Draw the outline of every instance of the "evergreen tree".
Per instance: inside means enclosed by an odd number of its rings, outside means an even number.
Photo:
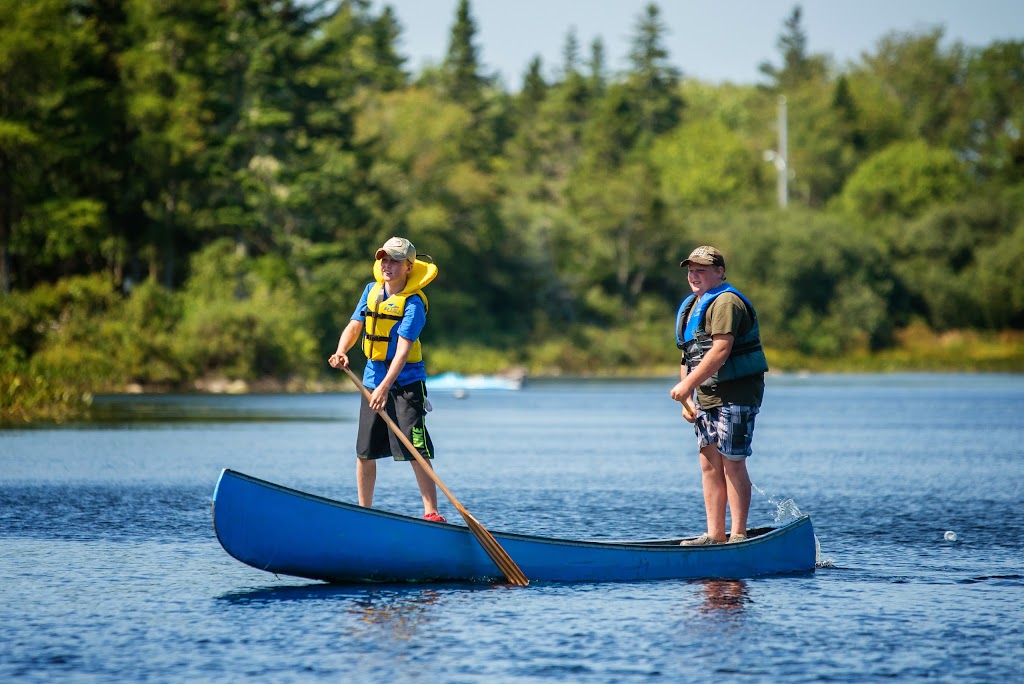
[[[567,33],[563,47],[562,54],[563,58],[562,73],[562,79],[567,80],[579,74],[579,64],[580,60],[579,51],[579,42],[576,33],[575,28],[571,28]]]
[[[480,106],[485,79],[481,76],[477,45],[474,42],[477,31],[475,22],[471,14],[469,0],[459,0],[454,24],[451,29],[447,52],[443,65],[446,93],[451,99],[473,110]]]
[[[834,85],[830,78],[828,61],[824,56],[808,54],[807,36],[802,24],[802,9],[797,5],[786,20],[777,42],[782,64],[779,68],[765,61],[760,67],[761,72],[771,79],[771,83],[762,89],[774,96],[770,103],[771,110],[764,113],[765,119],[774,120],[777,96],[786,97],[788,145],[785,173],[789,176],[789,194],[809,207],[823,207],[841,188],[849,169],[842,164],[848,151],[844,138],[852,124],[841,124],[844,113],[835,107]],[[848,92],[842,96],[848,104],[853,99]]]
[[[20,287],[30,287],[40,279],[56,274],[48,268],[84,251],[95,254],[102,235],[96,236],[103,223],[103,207],[83,195],[67,172],[77,153],[86,152],[81,127],[89,124],[74,116],[75,110],[71,105],[75,92],[83,93],[96,82],[76,83],[74,77],[74,58],[97,46],[92,26],[60,0],[43,0],[28,3],[17,0],[0,0],[0,292],[9,293],[16,278]],[[103,266],[93,261],[91,268]]]
[[[608,77],[606,65],[605,50],[603,41],[598,37],[591,43],[591,55],[588,63],[589,73],[589,87],[591,92],[596,95],[603,93],[607,83]]]
[[[516,99],[518,113],[521,121],[529,119],[536,115],[537,109],[546,96],[548,88],[542,73],[542,59],[536,55],[530,62],[519,93]]]
[[[374,67],[373,71],[374,75],[373,84],[383,90],[392,90],[403,86],[407,81],[407,75],[404,68],[406,58],[399,54],[397,47],[401,32],[401,28],[397,18],[390,6],[386,6],[379,17],[371,20],[369,30],[373,47],[372,54]]]
[[[637,23],[630,53],[631,67],[623,81],[609,86],[596,103],[594,114],[587,119],[582,138],[585,150],[582,162],[573,173],[568,190],[572,208],[579,222],[577,240],[586,239],[595,249],[577,267],[583,270],[585,281],[599,284],[609,301],[591,309],[603,317],[612,309],[629,318],[652,268],[657,267],[658,255],[665,253],[670,228],[665,219],[665,201],[660,195],[658,175],[650,154],[659,136],[675,128],[680,120],[683,104],[679,89],[679,72],[670,62],[663,40],[667,31],[656,5],[648,4]]]
[[[781,54],[782,60],[781,66],[776,66],[766,61],[759,66],[759,71],[771,80],[771,91],[780,94],[785,94],[807,82],[823,76],[827,66],[825,60],[819,56],[811,56],[807,50],[808,38],[802,24],[802,9],[798,4],[784,22],[784,30],[777,40],[777,46]]]
[[[678,88],[681,72],[671,64],[668,51],[664,44],[667,28],[662,21],[658,7],[652,3],[647,5],[642,16],[637,23],[629,55],[631,69],[627,76],[627,88],[638,109],[639,128],[648,143],[654,137],[675,127],[680,120],[683,104]]]
[[[218,44],[224,25],[217,0],[198,0],[183,9],[171,1],[128,0],[127,28],[133,40],[121,56],[133,163],[139,168],[137,200],[146,220],[124,227],[129,260],[140,259],[147,264],[148,277],[169,287],[177,285],[183,272],[182,255],[195,247],[193,210],[202,193],[198,170],[201,156],[208,147],[212,113],[210,99],[210,48]]]
[[[124,0],[88,0],[72,4],[74,20],[90,27],[91,40],[80,43],[74,58],[71,92],[65,108],[65,116],[73,142],[66,147],[61,173],[76,189],[79,196],[88,198],[104,211],[95,248],[83,250],[85,257],[76,270],[83,273],[97,270],[97,260],[109,271],[115,284],[123,285],[126,277],[138,280],[139,273],[130,271],[133,254],[127,240],[133,229],[147,222],[143,210],[145,168],[132,152],[136,133],[131,126],[128,109],[129,95],[124,79],[124,55],[135,38],[128,26],[128,3]]]

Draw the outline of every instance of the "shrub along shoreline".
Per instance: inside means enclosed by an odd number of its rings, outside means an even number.
[[[317,377],[233,379],[216,373],[184,382],[115,384],[34,371],[27,365],[8,362],[0,372],[0,426],[8,428],[33,424],[55,424],[89,419],[94,394],[187,393],[306,393],[353,391],[349,382],[327,369]],[[974,331],[948,331],[937,335],[921,327],[910,327],[898,333],[896,346],[879,352],[862,351],[837,358],[815,357],[788,350],[766,349],[773,373],[833,373],[966,372],[1024,373],[1024,332],[981,333]],[[618,360],[612,363],[599,349],[581,349],[566,341],[545,343],[526,356],[474,346],[436,348],[430,355],[431,373],[454,371],[469,374],[500,374],[513,368],[531,378],[673,378],[679,367],[671,359],[643,365]]]

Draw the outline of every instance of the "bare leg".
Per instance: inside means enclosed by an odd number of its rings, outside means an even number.
[[[700,458],[704,499],[707,519],[707,532],[714,540],[721,541],[726,540],[725,525],[725,519],[727,500],[726,480],[723,462],[724,458],[715,445],[711,444],[702,448],[700,452]]]
[[[437,491],[435,483],[419,464],[419,461],[411,461],[423,502],[425,514],[433,513],[437,513]],[[427,466],[432,468],[428,459]]]
[[[731,535],[746,535],[746,528],[751,499],[751,484],[745,460],[735,461],[723,457],[725,480],[727,488],[729,508],[731,516]]]
[[[357,458],[357,485],[359,505],[368,508],[372,507],[372,502],[374,493],[376,474],[376,461],[359,458]]]

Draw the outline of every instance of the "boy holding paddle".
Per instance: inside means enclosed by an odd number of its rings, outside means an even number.
[[[427,468],[433,456],[433,445],[425,425],[426,406],[426,374],[419,338],[426,321],[427,299],[422,290],[437,276],[437,267],[426,257],[418,261],[415,246],[406,238],[392,237],[376,252],[374,268],[375,281],[367,284],[348,324],[341,334],[336,352],[327,359],[332,368],[349,369],[348,351],[362,335],[362,349],[367,360],[362,381],[371,394],[361,401],[357,447],[357,482],[359,505],[372,508],[376,474],[376,460],[390,455],[397,461],[411,461],[424,506],[424,520],[447,522],[437,509],[437,489],[435,483],[377,412],[384,410],[423,458]]]
[[[761,344],[756,312],[747,298],[726,282],[724,255],[713,246],[699,246],[679,266],[687,268],[689,284],[693,293],[684,300],[677,313],[676,328],[677,346],[683,351],[679,383],[670,390],[671,398],[682,403],[684,419],[693,424],[698,441],[708,531],[695,539],[682,541],[682,546],[744,542],[751,497],[751,484],[745,460],[750,455],[755,419],[764,395],[764,373],[769,369]],[[731,532],[727,538],[725,522],[727,505],[731,516]],[[697,406],[692,406],[692,395],[697,392]]]

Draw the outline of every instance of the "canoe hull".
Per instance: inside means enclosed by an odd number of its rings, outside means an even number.
[[[243,563],[268,572],[338,583],[422,581],[504,582],[503,576],[466,526],[451,524],[440,524],[315,496],[226,469],[221,474],[214,494],[213,521],[218,540],[228,553]],[[631,581],[688,578],[739,578],[814,570],[816,553],[813,529],[808,515],[740,544],[693,547],[678,547],[678,539],[630,542],[574,541],[490,531],[531,581],[576,582]]]

